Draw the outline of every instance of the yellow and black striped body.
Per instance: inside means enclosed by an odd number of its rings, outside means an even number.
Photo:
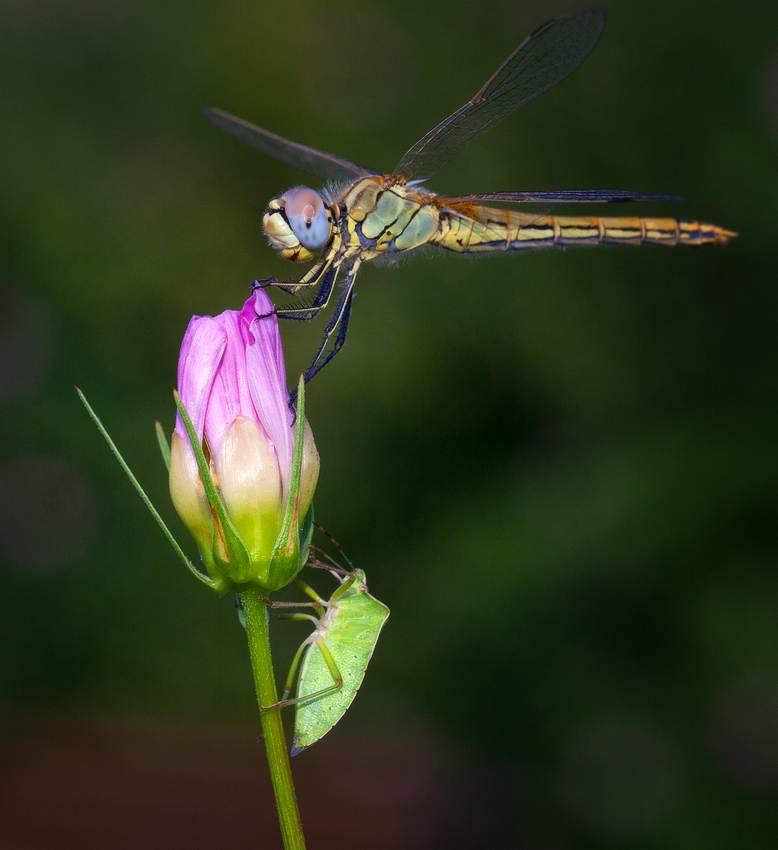
[[[335,217],[341,220],[343,258],[371,259],[383,254],[402,253],[429,243],[457,253],[511,252],[519,250],[609,244],[637,245],[642,244],[686,245],[723,244],[736,234],[712,224],[667,218],[551,216],[491,208],[478,204],[466,203],[446,204],[446,200],[428,191],[378,176],[360,179],[334,202]]]
[[[463,215],[461,211],[443,211],[436,244],[449,250],[462,253],[482,253],[544,248],[609,244],[635,245],[646,244],[685,245],[723,244],[736,234],[714,225],[696,221],[667,218],[617,217],[540,216],[519,212],[474,206],[471,215]]]

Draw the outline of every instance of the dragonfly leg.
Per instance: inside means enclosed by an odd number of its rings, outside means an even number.
[[[338,352],[342,348],[346,337],[352,304],[354,283],[360,263],[356,261],[349,271],[348,276],[334,314],[327,326],[321,343],[305,375],[305,383],[309,382]],[[322,360],[322,355],[336,328],[338,332],[332,349]]]
[[[306,319],[313,318],[321,308],[319,304],[323,294],[328,295],[331,285],[327,289],[327,284],[333,275],[337,276],[337,271],[341,262],[334,257],[328,257],[326,260],[316,265],[299,281],[284,281],[274,278],[256,280],[252,286],[252,290],[265,289],[272,287],[280,290],[290,295],[296,295],[302,288],[320,287],[310,307],[304,308],[275,308],[273,312],[258,317],[263,318],[270,315],[280,315],[284,318],[295,318]]]
[[[295,295],[302,289],[319,286],[321,278],[327,275],[333,266],[339,267],[342,262],[342,255],[340,251],[342,240],[338,232],[327,250],[326,255],[318,262],[299,280],[286,281],[275,278],[262,279],[255,281],[252,289],[273,287],[291,295]]]
[[[322,268],[321,274],[315,282],[319,287],[311,303],[303,307],[277,307],[274,312],[279,318],[306,321],[313,319],[318,313],[327,307],[342,263],[339,261],[330,265],[326,268]],[[313,285],[311,282],[305,285]]]
[[[315,375],[319,373],[330,360],[337,354],[344,344],[348,326],[353,296],[352,288],[349,288],[348,293],[344,292],[341,300],[343,304],[342,310],[338,311],[340,322],[340,326],[332,350],[325,356],[323,360],[319,361],[323,350],[332,335],[334,327],[326,334],[318,352],[305,375],[305,383],[309,382]]]
[[[275,288],[290,294],[295,294],[298,289],[301,285],[311,285],[309,284],[301,284],[301,281],[291,280],[281,280],[273,278],[255,280],[251,287],[253,292],[259,289]],[[320,267],[315,267],[314,270],[318,271]]]

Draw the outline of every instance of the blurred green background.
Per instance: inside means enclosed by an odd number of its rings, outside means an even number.
[[[348,716],[327,738],[292,762],[311,848],[774,848],[778,843],[778,474],[776,376],[778,365],[778,7],[769,1],[607,3],[608,22],[602,43],[574,76],[490,133],[433,180],[432,189],[452,193],[515,189],[612,188],[681,194],[687,201],[645,205],[641,212],[711,221],[741,233],[729,246],[709,249],[611,248],[468,260],[433,253],[395,266],[362,269],[346,349],[309,387],[307,410],[322,459],[316,516],[368,575],[372,592],[393,610],[362,690]],[[230,598],[215,598],[183,570],[83,411],[72,386],[82,387],[149,493],[178,532],[153,431],[155,417],[171,429],[177,352],[189,316],[240,307],[254,278],[296,272],[268,248],[259,228],[266,201],[306,178],[218,133],[199,112],[213,104],[291,138],[388,172],[414,140],[471,96],[526,34],[546,19],[578,7],[567,2],[323,2],[4,2],[0,8],[0,436],[0,848],[280,847],[244,641]],[[307,364],[321,333],[321,323],[283,325],[290,384]],[[281,674],[307,628],[282,622],[275,629]]]

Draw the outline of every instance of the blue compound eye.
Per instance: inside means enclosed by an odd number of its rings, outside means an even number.
[[[299,188],[288,191],[283,197],[287,219],[294,233],[304,247],[314,251],[323,248],[330,236],[330,223],[322,197],[314,190],[307,188]]]

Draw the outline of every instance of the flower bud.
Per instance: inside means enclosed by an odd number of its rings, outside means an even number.
[[[298,500],[293,533],[299,535],[299,526],[309,509],[318,477],[319,457],[307,421],[299,450],[303,457],[299,482],[291,480],[295,443],[295,416],[290,408],[280,337],[272,303],[264,291],[258,288],[239,311],[227,311],[216,317],[193,317],[183,340],[178,371],[178,393],[195,432],[216,491],[216,505],[210,500],[183,420],[179,412],[171,443],[170,490],[174,506],[197,543],[210,576],[223,585],[225,578],[230,584],[256,583],[272,591],[295,576],[274,576],[270,557],[279,540],[289,500]]]

